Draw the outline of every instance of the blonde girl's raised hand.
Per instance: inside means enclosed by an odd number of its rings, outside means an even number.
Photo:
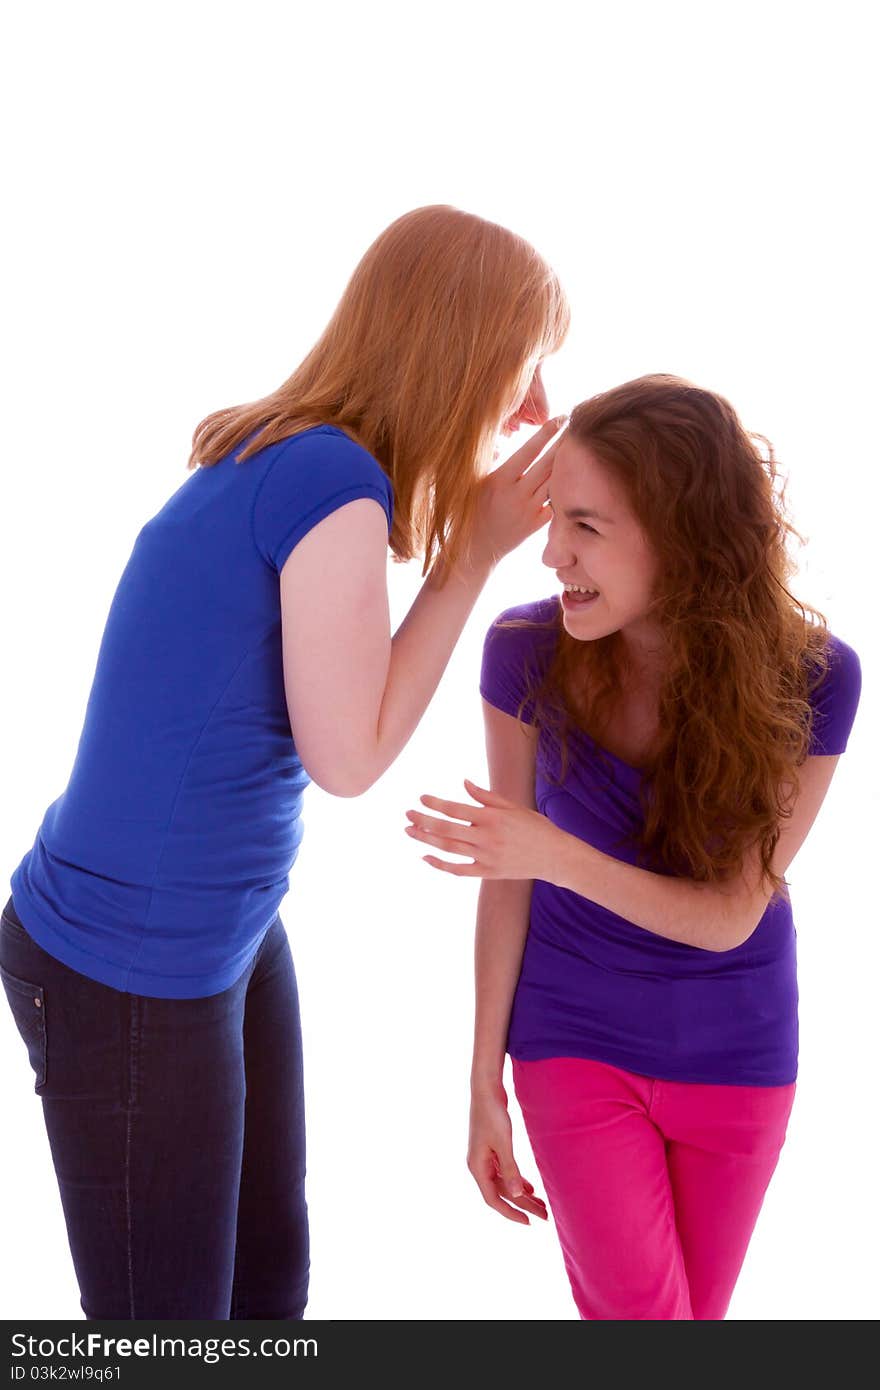
[[[483,478],[480,482],[470,558],[477,564],[493,566],[548,522],[547,487],[552,470],[553,458],[562,436],[547,447],[566,422],[568,416],[562,415],[549,420],[539,429],[506,461]]]

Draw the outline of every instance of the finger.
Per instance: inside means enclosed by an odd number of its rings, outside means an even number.
[[[427,795],[422,795],[419,800],[431,809],[438,810],[451,817],[465,822],[469,824],[478,824],[481,807],[450,801]]]
[[[481,1175],[474,1175],[485,1203],[508,1219],[520,1224],[530,1224],[527,1215],[503,1200],[499,1194],[493,1180],[489,1177]]]
[[[547,1206],[543,1199],[536,1196],[534,1186],[527,1180],[521,1177],[522,1193],[522,1200],[533,1200],[543,1207]]]
[[[466,826],[456,821],[444,821],[409,810],[405,814],[415,828],[443,837],[449,835],[459,840],[463,840],[469,843],[475,843],[481,831],[470,825]]]
[[[543,1199],[535,1196],[533,1185],[521,1176],[512,1154],[509,1150],[503,1157],[496,1153],[497,1174],[496,1184],[501,1195],[522,1209],[546,1219],[547,1209]]]
[[[444,820],[429,816],[425,812],[408,808],[405,813],[411,821],[429,826],[452,828],[457,833],[462,833],[466,830],[471,831],[477,827],[472,819],[450,817]],[[479,808],[471,807],[471,812]]]
[[[524,1185],[528,1199],[535,1202],[541,1210],[536,1213],[546,1220],[548,1215],[547,1205],[544,1199],[538,1196],[535,1192],[534,1186],[529,1181],[524,1179]]]
[[[463,783],[469,794],[476,800],[487,806],[505,807],[515,807],[515,803],[488,788],[482,788],[465,777]]]
[[[550,420],[533,434],[520,449],[495,470],[496,474],[513,479],[518,477],[524,472],[567,421],[568,417],[563,415]]]
[[[540,498],[542,502],[546,500],[548,482],[552,475],[556,452],[558,445],[554,444],[538,461],[521,476],[521,482],[530,489],[531,494]]]
[[[517,1199],[512,1199],[517,1207],[522,1210],[528,1212],[542,1220],[548,1220],[548,1212],[546,1206],[541,1199],[526,1195]]]
[[[505,1143],[503,1148],[495,1151],[495,1163],[497,1180],[505,1195],[513,1199],[526,1195],[524,1181],[518,1169],[509,1143]]]
[[[544,508],[542,512],[538,514],[531,524],[528,536],[534,535],[548,525],[550,518],[550,513],[549,508]]]
[[[475,858],[475,849],[474,845],[445,836],[432,834],[417,827],[410,826],[406,828],[406,832],[411,838],[432,846],[445,852]]]
[[[551,519],[551,509],[544,507],[532,521],[530,530],[527,535],[537,535],[538,530],[542,532]]]
[[[486,876],[487,872],[483,867],[476,864],[458,864],[437,859],[437,857],[427,855],[422,857],[424,861],[432,867],[457,876],[475,876],[479,877]]]
[[[520,1177],[519,1184],[522,1190],[515,1192],[511,1190],[516,1184],[509,1180],[505,1181],[500,1173],[495,1173],[494,1184],[497,1194],[503,1200],[525,1212],[530,1212],[541,1219],[547,1219],[547,1211],[543,1200],[535,1197],[533,1193],[525,1190],[526,1185]]]

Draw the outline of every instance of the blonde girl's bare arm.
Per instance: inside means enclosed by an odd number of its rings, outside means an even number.
[[[359,796],[389,767],[411,737],[436,690],[458,638],[496,560],[546,523],[546,485],[552,465],[553,447],[538,457],[560,427],[553,419],[481,484],[476,537],[469,559],[444,582],[443,560],[431,570],[398,631],[391,636],[387,580],[387,519],[379,502],[363,497],[342,505],[305,534],[287,557],[280,574],[284,682],[290,724],[300,759],[313,781],[338,796]]]
[[[459,635],[492,568],[487,564],[439,587],[436,575],[427,577],[403,625],[392,639],[387,584],[387,520],[379,503],[361,498],[342,506],[302,538],[280,572],[285,693],[291,729],[300,759],[312,779],[332,795],[357,796],[367,789],[395,759],[414,731],[438,685]]]

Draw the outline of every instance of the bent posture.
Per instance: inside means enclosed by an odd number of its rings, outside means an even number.
[[[857,653],[822,622],[811,623],[786,586],[792,572],[771,447],[767,460],[725,400],[675,377],[651,375],[576,406],[556,453],[549,492],[553,513],[543,562],[556,571],[562,593],[503,613],[486,636],[482,680],[491,788],[465,784],[478,806],[426,796],[421,801],[439,816],[410,810],[410,836],[468,859],[463,863],[426,855],[429,864],[452,875],[481,876],[476,945],[477,992],[469,1166],[488,1204],[513,1221],[547,1212],[515,1162],[502,1071],[506,1049],[531,1146],[549,1198],[577,1308],[586,1319],[722,1319],[782,1146],[795,1091],[798,1041],[795,929],[784,875],[807,838],[847,742],[861,691]]]
[[[189,464],[195,471],[141,529],[111,605],[70,784],[48,809],[33,844],[14,871],[0,935],[0,973],[40,1094],[84,1313],[91,1319],[299,1319],[306,1304],[309,1262],[300,1020],[291,951],[278,911],[300,843],[302,797],[310,778],[334,795],[356,796],[381,776],[407,742],[429,703],[475,600],[497,560],[544,524],[552,438],[562,421],[550,420],[540,363],[566,336],[569,309],[554,273],[526,242],[500,226],[439,205],[408,212],[383,232],[361,260],[321,340],[278,391],[252,404],[218,411],[198,425]],[[390,634],[386,575],[389,545],[396,560],[424,556],[424,585],[397,633]],[[525,424],[542,426],[501,468],[490,471],[498,435]]]

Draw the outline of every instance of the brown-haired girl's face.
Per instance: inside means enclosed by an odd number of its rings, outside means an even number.
[[[566,434],[562,438],[555,454],[549,486],[549,498],[552,510],[543,562],[555,570],[562,585],[563,622],[569,635],[588,642],[621,630],[634,658],[657,650],[657,629],[648,614],[659,569],[655,552],[623,493],[592,451]],[[589,591],[593,596],[567,589],[566,585]]]

